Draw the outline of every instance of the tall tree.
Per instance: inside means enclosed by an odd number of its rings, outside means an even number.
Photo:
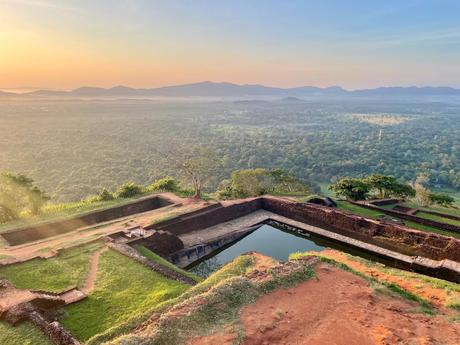
[[[369,193],[369,188],[368,184],[361,179],[357,178],[344,177],[329,186],[329,189],[334,192],[337,196],[341,196],[353,200],[365,200]]]
[[[415,190],[410,186],[406,184],[400,183],[395,177],[391,176],[384,175],[378,174],[371,174],[362,181],[368,185],[371,191],[376,190],[378,198],[398,197],[406,198],[415,196]]]
[[[158,151],[159,155],[165,160],[165,164],[171,165],[185,183],[191,185],[193,192],[193,197],[197,199],[201,198],[203,190],[208,184],[210,180],[214,178],[219,167],[221,166],[222,162],[218,157],[213,150],[200,146],[190,146],[180,143],[176,143],[161,151]]]
[[[16,174],[5,172],[0,174],[0,222],[4,222],[17,219],[22,211],[28,211],[35,215],[39,214],[43,205],[49,198],[44,192],[34,185],[34,180],[22,174]]]

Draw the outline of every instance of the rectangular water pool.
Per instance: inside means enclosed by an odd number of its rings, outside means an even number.
[[[281,261],[286,261],[291,253],[295,252],[316,251],[318,252],[324,250],[328,244],[319,239],[308,236],[308,234],[302,236],[298,234],[283,231],[269,225],[262,225],[262,226],[242,239],[225,247],[221,250],[206,257],[193,264],[189,267],[189,271],[203,277],[208,276],[239,255],[252,251],[256,251],[265,255]]]

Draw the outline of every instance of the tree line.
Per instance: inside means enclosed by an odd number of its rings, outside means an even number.
[[[426,177],[422,176],[418,177],[412,185],[398,181],[396,177],[378,174],[373,174],[362,178],[344,177],[331,184],[329,188],[332,191],[338,196],[355,201],[360,200],[375,199],[396,198],[409,199],[416,198],[419,203],[423,206],[429,206],[435,204],[446,207],[452,206],[455,200],[447,194],[430,192],[424,185],[426,182]]]
[[[183,196],[197,198],[203,198],[203,188],[207,186],[212,177],[213,172],[220,163],[211,152],[200,152],[177,165],[182,178],[178,180],[169,176],[155,180],[150,184],[146,186],[130,182],[125,183],[112,190],[105,188],[101,189],[98,193],[87,197],[80,202],[91,204],[135,197],[146,193],[161,192],[173,192]],[[392,176],[377,174],[373,174],[363,178],[347,177],[340,178],[328,188],[338,196],[351,200],[381,199],[394,197],[405,199],[416,199],[423,207],[435,204],[448,207],[453,205],[454,199],[446,194],[430,192],[424,185],[427,179],[421,176],[412,184],[401,182]],[[217,189],[212,194],[215,199],[231,199],[260,196],[265,194],[284,195],[306,195],[313,192],[318,192],[317,187],[287,171],[278,168],[274,169],[255,168],[237,170],[232,172],[229,179],[222,180]],[[50,200],[47,194],[38,187],[31,178],[24,175],[4,172],[0,176],[0,223],[6,223],[24,217],[41,215],[43,206]]]

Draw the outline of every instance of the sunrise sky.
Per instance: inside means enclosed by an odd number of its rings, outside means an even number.
[[[208,1],[102,0],[0,0],[0,88],[44,88],[69,89],[84,85],[108,87],[121,84],[133,87],[151,87],[209,80],[284,86],[316,85],[321,86],[339,85],[350,89],[390,85],[440,85],[460,87],[460,0],[384,0],[260,1],[212,0]]]

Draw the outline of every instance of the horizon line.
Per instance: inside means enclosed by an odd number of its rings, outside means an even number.
[[[295,86],[288,86],[286,87],[269,85],[257,83],[239,83],[224,81],[214,81],[205,80],[186,83],[168,84],[154,87],[139,87],[129,86],[122,84],[117,84],[109,87],[90,85],[83,85],[67,89],[52,88],[46,87],[0,87],[0,91],[20,95],[32,93],[38,91],[65,92],[71,92],[83,88],[89,88],[109,90],[114,88],[121,87],[137,90],[152,90],[170,87],[187,86],[201,84],[228,84],[238,86],[258,86],[262,87],[286,90],[291,89],[307,87],[322,89],[339,88],[345,91],[349,92],[365,90],[372,90],[384,88],[405,88],[403,89],[412,88],[448,88],[458,90],[460,90],[460,86],[440,85],[434,85],[426,84],[422,85],[418,84],[398,85],[384,85],[373,87],[351,88],[346,88],[340,85],[320,86],[306,84]],[[12,90],[30,90],[23,92],[15,92]]]

